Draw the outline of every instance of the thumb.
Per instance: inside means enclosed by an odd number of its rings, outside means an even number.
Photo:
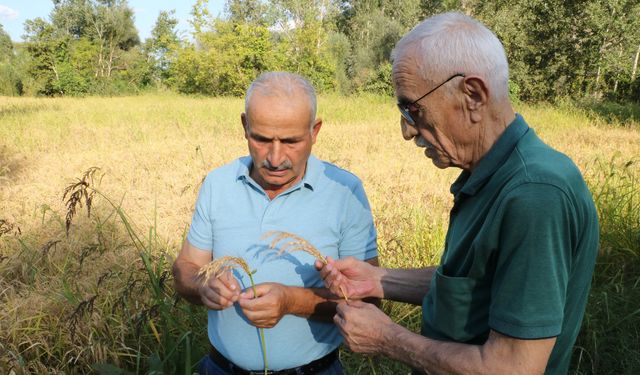
[[[226,272],[218,278],[226,287],[233,291],[235,291],[239,289],[239,285],[233,274],[229,271]]]
[[[265,285],[261,284],[260,284],[253,287],[250,287],[244,290],[240,295],[241,298],[250,299],[256,298],[266,293],[267,289]]]

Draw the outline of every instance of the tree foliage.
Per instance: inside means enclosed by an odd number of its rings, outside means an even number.
[[[54,8],[47,20],[36,18],[25,23],[26,42],[23,48],[14,48],[4,32],[0,35],[0,80],[3,92],[11,94],[34,93],[49,95],[74,95],[127,92],[153,87],[166,86],[185,93],[212,95],[241,95],[251,81],[264,70],[288,70],[307,76],[319,91],[392,93],[391,74],[391,51],[398,40],[426,16],[445,11],[460,11],[478,18],[494,31],[504,44],[510,64],[510,92],[512,96],[531,101],[552,100],[563,97],[589,97],[640,101],[639,61],[640,57],[640,0],[613,0],[606,2],[594,0],[499,0],[495,1],[479,0],[226,0],[223,15],[211,15],[209,0],[195,0],[189,22],[193,28],[190,36],[180,36],[176,30],[178,22],[173,11],[160,11],[150,38],[141,44],[133,22],[133,12],[125,0],[53,0]],[[19,56],[13,65],[6,62]]]
[[[9,35],[5,31],[2,25],[0,23],[0,95],[6,95],[11,96],[23,94],[23,84],[20,75],[17,53],[11,40]]]

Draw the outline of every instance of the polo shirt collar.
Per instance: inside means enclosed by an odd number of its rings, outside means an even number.
[[[488,153],[480,160],[473,172],[463,171],[451,187],[451,192],[457,199],[460,193],[471,196],[476,194],[479,189],[486,183],[512,152],[523,135],[528,131],[529,127],[523,118],[520,114],[516,114],[515,119],[510,123],[494,145],[490,149]]]
[[[299,186],[303,186],[313,191],[318,182],[318,180],[322,174],[324,169],[321,161],[311,154],[308,159],[305,174],[300,183],[296,184],[293,189],[297,188]],[[236,174],[236,181],[241,180],[252,185],[257,188],[261,188],[250,176],[250,172],[253,162],[251,156],[245,156],[240,158],[239,159],[239,165]]]

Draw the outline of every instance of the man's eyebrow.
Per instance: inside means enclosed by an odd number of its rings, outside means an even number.
[[[414,101],[402,95],[398,97],[397,98],[397,103],[402,104],[402,105],[414,103],[412,102]]]
[[[268,137],[254,132],[250,132],[249,136],[254,139],[260,141],[271,141],[275,139],[275,138]],[[278,138],[279,141],[284,142],[297,142],[304,138],[305,137],[299,136],[290,136],[292,137],[288,137]]]
[[[249,134],[250,137],[257,140],[264,141],[270,141],[273,139],[268,137],[252,131],[250,131]]]

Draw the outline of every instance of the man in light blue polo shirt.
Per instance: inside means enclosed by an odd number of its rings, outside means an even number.
[[[241,117],[250,154],[210,172],[201,187],[187,238],[173,268],[177,291],[192,303],[205,305],[208,309],[208,335],[213,348],[211,354],[202,360],[200,373],[236,374],[263,371],[265,366],[258,328],[264,328],[268,370],[284,373],[341,374],[342,369],[336,353],[342,339],[332,320],[339,297],[324,289],[322,280],[314,267],[314,257],[302,251],[278,255],[263,234],[273,231],[289,232],[306,239],[324,255],[339,258],[350,256],[377,264],[376,234],[368,201],[360,180],[350,173],[310,155],[322,123],[316,116],[316,99],[313,87],[301,76],[283,72],[264,73],[252,83],[246,94],[245,111]],[[213,259],[227,255],[243,258],[252,270],[258,297],[254,298],[249,277],[241,269],[229,272],[202,285],[197,276],[198,269]]]

